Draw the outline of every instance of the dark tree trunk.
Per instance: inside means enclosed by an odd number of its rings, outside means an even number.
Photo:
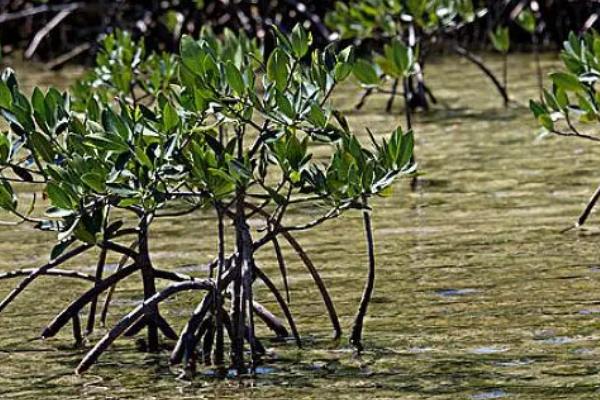
[[[144,300],[151,298],[156,292],[154,270],[150,259],[148,245],[148,215],[143,215],[140,222],[139,245],[139,255],[137,263],[141,271],[143,282]],[[158,306],[154,305],[145,311],[145,317],[147,321],[147,342],[149,352],[157,352],[159,348],[158,329],[154,318],[158,313]]]

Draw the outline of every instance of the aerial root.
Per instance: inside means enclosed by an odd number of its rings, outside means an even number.
[[[480,58],[470,52],[466,49],[458,45],[454,45],[454,51],[458,54],[474,64],[490,79],[496,88],[503,100],[506,107],[510,101],[508,95],[507,90],[498,79],[494,74],[483,62]]]
[[[204,335],[202,351],[203,352],[204,364],[209,367],[212,363],[212,354],[213,344],[215,336],[215,327],[213,323],[213,318],[210,318],[206,331]]]
[[[84,244],[66,253],[33,271],[14,288],[0,303],[0,313],[24,290],[38,277],[44,274],[48,271],[60,265],[74,257],[92,248],[93,246],[88,244]]]
[[[75,341],[76,346],[78,346],[82,344],[83,343],[83,339],[81,325],[79,314],[78,313],[73,316],[72,321],[73,336]]]
[[[385,111],[389,114],[392,110],[394,101],[397,94],[397,90],[399,82],[399,79],[395,78],[392,83],[391,92],[387,102],[386,105]]]
[[[273,223],[275,231],[280,231],[281,234],[292,247],[307,269],[316,285],[319,291],[327,311],[334,330],[333,339],[338,340],[341,336],[342,331],[338,316],[335,307],[327,289],[314,264],[306,252],[303,248],[290,232],[286,231],[277,221],[270,220],[270,215],[265,211],[253,205],[248,203],[247,207],[268,219],[267,223]]]
[[[288,280],[287,275],[287,268],[284,256],[279,243],[275,236],[273,239],[273,245],[276,257],[282,278],[283,283],[286,294],[286,300],[288,304],[291,302],[290,297],[290,293]]]
[[[264,283],[274,296],[282,311],[286,317],[294,338],[298,347],[301,347],[301,340],[298,332],[296,326],[294,319],[288,306],[281,294],[273,283],[263,271],[257,266],[255,266],[254,270],[258,278]],[[258,314],[261,318],[262,318],[262,314]]]
[[[573,229],[579,228],[585,224],[587,220],[594,208],[600,198],[600,185],[595,191],[586,205],[586,206],[580,215],[576,223],[568,228],[562,230],[561,233],[564,233]]]
[[[76,369],[76,373],[80,374],[86,371],[115,340],[140,318],[146,314],[147,310],[155,307],[162,301],[176,293],[188,290],[209,290],[213,287],[212,283],[207,280],[205,281],[183,282],[174,284],[157,293],[150,298],[146,300],[125,316],[99,341],[96,344],[85,356]]]
[[[130,264],[130,265],[118,271],[99,282],[93,287],[83,294],[54,318],[43,331],[41,335],[42,338],[46,338],[55,336],[73,316],[81,311],[83,307],[92,301],[98,295],[113,285],[126,278],[140,269],[136,264]]]
[[[98,298],[99,297],[95,296],[90,304],[86,330],[86,334],[91,334],[93,331],[95,323],[96,313]],[[107,248],[103,247],[101,250],[96,267],[95,278],[96,283],[101,280],[103,275],[107,256]]]
[[[103,326],[106,325],[106,321],[110,304],[113,296],[116,289],[116,284],[113,284],[107,294],[105,298],[101,312],[100,321]],[[126,264],[129,259],[128,255],[124,254],[119,261],[115,272],[120,271]],[[137,240],[131,243],[129,247],[130,250],[135,251],[139,245]]]
[[[363,212],[363,226],[365,233],[365,240],[367,245],[368,259],[368,274],[357,314],[355,318],[350,339],[350,344],[354,346],[359,354],[363,349],[362,340],[362,334],[364,321],[372,295],[374,289],[375,277],[375,261],[374,244],[371,219],[370,214],[368,211],[368,202],[366,196],[363,196],[363,201],[365,209]]]
[[[282,322],[273,314],[261,304],[256,301],[253,301],[253,307],[254,311],[259,318],[264,322],[266,326],[274,332],[278,338],[285,338],[289,336],[288,331]]]
[[[196,346],[194,342],[191,347],[188,342],[193,341],[194,335],[210,310],[212,303],[213,296],[208,292],[196,308],[192,314],[192,315],[180,333],[178,340],[171,354],[170,359],[170,364],[177,364],[181,363],[187,348],[188,350]]]

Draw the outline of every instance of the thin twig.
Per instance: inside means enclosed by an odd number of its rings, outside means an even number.
[[[61,10],[40,30],[36,33],[31,43],[27,49],[24,54],[25,58],[27,59],[31,58],[37,49],[42,40],[57,26],[67,17],[74,11],[82,5],[79,3],[75,3],[65,7]]]
[[[40,275],[52,276],[70,278],[85,280],[95,282],[96,280],[94,276],[76,271],[60,269],[52,269],[39,274]],[[27,269],[20,269],[7,272],[0,274],[0,280],[6,279],[10,279],[15,278],[21,276],[28,276],[36,271],[36,269],[31,268]]]

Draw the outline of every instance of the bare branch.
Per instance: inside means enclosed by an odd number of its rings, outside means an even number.
[[[53,269],[42,272],[38,275],[43,275],[61,277],[78,279],[90,281],[95,283],[96,280],[94,276],[76,271],[60,269]],[[20,269],[7,272],[0,274],[0,280],[9,279],[15,278],[21,276],[29,276],[37,270],[29,267],[29,269]]]
[[[56,14],[41,30],[37,32],[28,48],[27,49],[24,54],[25,58],[27,59],[31,58],[37,49],[42,40],[67,17],[74,11],[82,5],[79,3],[75,3],[65,7]]]

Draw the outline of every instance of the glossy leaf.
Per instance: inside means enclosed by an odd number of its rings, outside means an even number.
[[[64,190],[57,184],[53,182],[49,182],[46,189],[48,197],[53,205],[59,208],[68,210],[73,209],[73,202],[68,193]]]
[[[380,82],[379,77],[373,65],[366,60],[360,59],[354,64],[353,71],[354,76],[358,79],[361,84],[368,86],[377,86]]]
[[[294,27],[292,31],[290,40],[291,44],[294,54],[297,58],[302,58],[308,51],[310,45],[312,41],[312,37],[310,33],[307,33],[305,29],[298,23]]]
[[[176,110],[172,107],[170,103],[166,103],[163,109],[163,126],[165,131],[169,132],[179,125],[180,119],[178,114]]]
[[[280,49],[276,49],[270,56],[267,63],[267,75],[270,81],[274,82],[277,89],[281,91],[285,89],[287,83],[288,77],[288,65],[289,59],[287,55]]]
[[[581,84],[576,76],[572,74],[564,72],[557,72],[550,75],[553,83],[558,87],[566,91],[572,91],[574,92],[583,91],[584,89],[583,85]]]
[[[241,73],[238,69],[233,63],[232,61],[228,61],[225,65],[225,72],[228,84],[233,90],[233,91],[239,95],[243,95],[245,91],[245,84]]]
[[[0,82],[0,107],[7,109],[11,109],[12,105],[12,95],[10,90],[5,82],[1,81]]]
[[[203,69],[203,59],[202,61],[203,52],[199,44],[193,39],[190,36],[184,35],[181,40],[180,49],[181,58],[184,65],[192,72],[196,74],[200,74]]]

